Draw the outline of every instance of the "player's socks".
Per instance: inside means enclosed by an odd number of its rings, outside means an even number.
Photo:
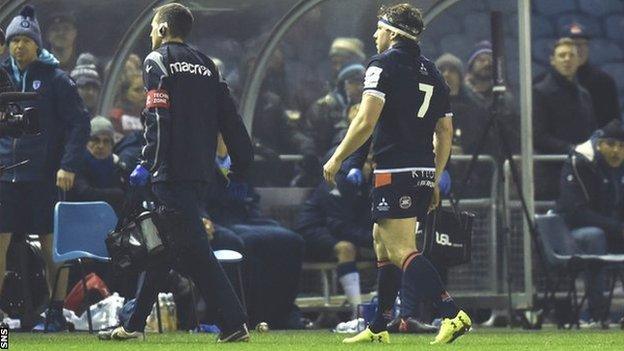
[[[401,297],[402,315],[404,310],[406,315],[410,315],[408,310],[424,299],[430,299],[437,306],[442,318],[453,318],[458,314],[459,310],[454,301],[445,289],[438,273],[430,262],[419,252],[414,252],[405,259],[403,266],[403,282],[401,290]]]
[[[378,261],[378,307],[376,311],[375,317],[369,326],[370,330],[376,334],[386,330],[388,324],[392,318],[392,311],[394,304],[396,298],[401,285],[401,270],[390,262],[388,261]]]
[[[357,307],[361,302],[360,277],[359,273],[358,273],[355,261],[339,263],[337,269],[338,279],[352,308],[353,316],[357,316]]]

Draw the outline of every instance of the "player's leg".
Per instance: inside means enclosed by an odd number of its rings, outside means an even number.
[[[379,232],[379,228],[376,223],[373,228],[374,249],[377,258],[378,274],[378,306],[373,320],[369,325],[367,329],[352,337],[343,340],[344,343],[374,342],[389,343],[389,336],[386,327],[392,316],[392,311],[401,283],[401,270],[390,261],[388,251],[381,239]]]

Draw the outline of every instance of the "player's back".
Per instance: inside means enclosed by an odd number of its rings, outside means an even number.
[[[214,161],[218,128],[218,94],[219,74],[213,62],[204,55],[187,45],[179,43],[169,43],[164,45],[156,51],[162,55],[164,68],[168,76],[162,80],[169,94],[171,122],[170,147],[166,158],[168,162],[163,166],[171,179],[178,180],[205,180],[213,178]]]
[[[368,68],[364,91],[385,99],[385,103],[373,137],[373,152],[378,169],[398,169],[416,167],[434,167],[433,142],[433,134],[438,118],[451,115],[448,88],[443,78],[432,62],[420,55],[420,48],[415,44],[401,42],[383,53],[372,58]]]

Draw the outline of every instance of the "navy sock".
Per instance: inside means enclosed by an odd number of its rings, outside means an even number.
[[[401,285],[401,270],[397,267],[388,261],[378,261],[378,306],[375,315],[375,317],[369,326],[370,330],[374,333],[378,333],[387,329],[387,325],[390,321],[392,316],[392,310],[399,290]]]
[[[438,273],[430,262],[418,252],[414,252],[403,262],[403,282],[401,290],[401,315],[406,317],[411,316],[415,316],[417,306],[421,301],[426,300],[433,301],[439,311],[442,318],[453,318],[458,314],[459,310],[454,301],[445,289]]]

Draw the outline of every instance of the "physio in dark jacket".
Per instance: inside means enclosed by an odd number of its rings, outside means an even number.
[[[1,66],[9,75],[16,90],[23,92],[36,92],[39,97],[35,100],[23,102],[22,107],[37,107],[41,132],[36,135],[26,135],[17,139],[9,137],[0,138],[0,164],[7,165],[29,159],[28,164],[6,172],[0,177],[0,233],[18,233],[41,234],[41,241],[50,278],[54,275],[54,264],[52,260],[52,235],[46,235],[52,232],[53,208],[57,198],[57,186],[65,192],[73,187],[75,174],[80,168],[89,134],[89,115],[79,95],[75,84],[66,73],[58,68],[58,61],[42,47],[41,33],[32,7],[27,6],[11,22],[7,28],[7,40],[10,55]],[[56,294],[57,301],[52,301],[50,330],[58,330],[65,328],[62,307],[67,282],[65,270],[61,277]],[[0,239],[0,260],[4,260],[10,235],[1,234]],[[4,265],[0,265],[0,277],[4,275]]]

